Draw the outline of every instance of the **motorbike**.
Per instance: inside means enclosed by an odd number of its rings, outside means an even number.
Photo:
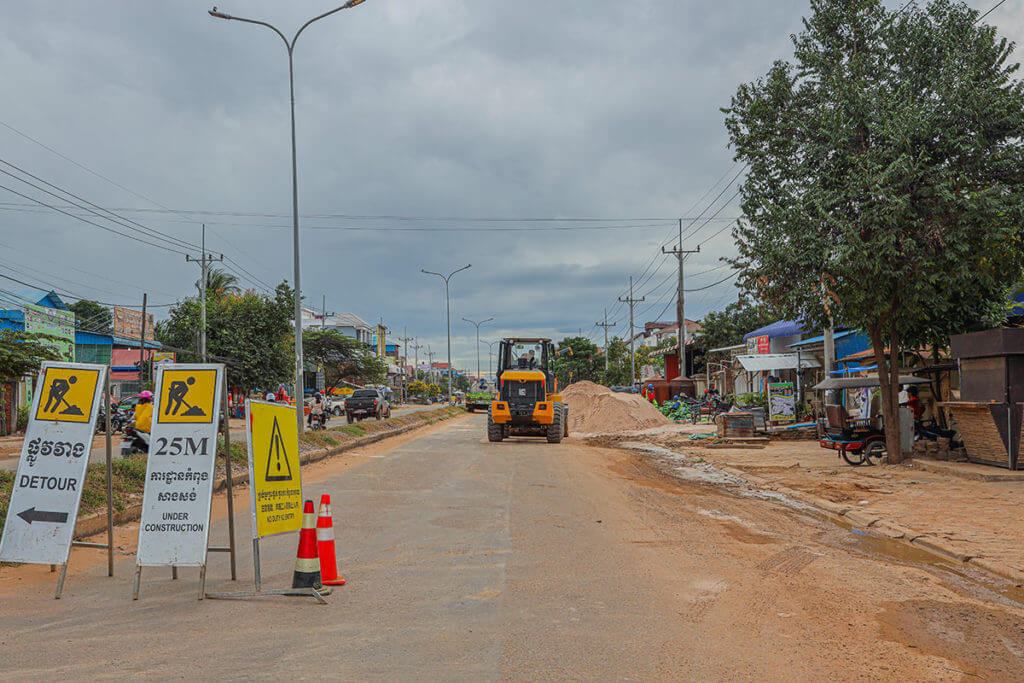
[[[124,431],[124,435],[120,447],[121,456],[122,458],[141,453],[148,453],[149,449],[149,434],[137,430],[132,426],[127,426]]]
[[[127,417],[115,409],[112,412],[110,420],[111,432],[116,433],[124,431],[128,421]],[[96,434],[104,433],[106,429],[106,415],[104,410],[100,408],[96,424]]]
[[[315,415],[311,413],[309,424],[311,431],[326,430],[326,414]]]
[[[914,428],[915,440],[919,440],[924,439],[936,442],[938,438],[948,438],[952,448],[964,448],[964,443],[957,430],[944,429],[938,426],[935,420],[923,420],[915,422]]]

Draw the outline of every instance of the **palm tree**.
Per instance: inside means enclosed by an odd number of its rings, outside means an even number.
[[[220,268],[211,268],[207,274],[207,292],[219,295],[240,293],[239,281],[236,276]],[[197,290],[201,290],[201,280],[195,283]]]

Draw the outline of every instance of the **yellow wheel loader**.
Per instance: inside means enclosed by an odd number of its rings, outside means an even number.
[[[556,355],[555,347],[549,338],[507,338],[500,342],[497,373],[498,387],[498,398],[490,403],[487,432],[489,442],[499,442],[509,436],[532,436],[545,437],[549,443],[558,443],[568,435],[568,408],[558,391],[556,376],[549,368],[549,362]]]

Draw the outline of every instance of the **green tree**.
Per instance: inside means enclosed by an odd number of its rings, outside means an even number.
[[[228,294],[239,294],[241,291],[238,278],[233,274],[225,270],[214,267],[210,267],[207,273],[207,290],[209,295],[214,296],[222,296]],[[202,286],[201,280],[197,280],[195,284],[197,290],[201,292]]]
[[[949,0],[933,0],[922,8],[913,4],[898,14],[887,10],[879,0],[811,0],[812,13],[795,39],[795,63],[776,62],[763,79],[740,86],[726,112],[726,123],[737,158],[750,166],[742,188],[744,221],[735,229],[742,286],[772,307],[821,327],[833,316],[835,322],[865,330],[874,345],[891,461],[901,460],[896,409],[898,351],[980,324],[994,324],[1003,318],[1008,286],[1021,280],[1022,168],[1024,164],[1024,86],[1013,77],[1019,65],[1006,63],[1014,47],[987,25],[976,25],[979,12]]]
[[[69,309],[76,315],[76,328],[100,334],[112,334],[113,315],[112,311],[107,307],[94,301],[83,299],[69,305]]]
[[[38,371],[43,361],[50,360],[62,360],[48,340],[50,336],[27,333],[18,330],[0,329],[0,380],[9,381],[14,381]]]
[[[603,370],[603,358],[602,362],[602,370],[600,376],[600,383],[610,386],[628,386],[630,382],[630,350],[628,341],[615,336],[609,343],[607,351],[609,366],[607,370]],[[633,359],[635,378],[640,379],[641,360],[640,352],[635,352]]]
[[[411,383],[408,389],[410,394],[414,396],[424,396],[428,394],[428,386],[423,382],[418,380]]]
[[[272,295],[262,295],[252,291],[207,298],[207,349],[210,360],[226,362],[229,385],[247,390],[270,387],[292,379],[294,370],[294,341],[292,329],[292,290],[287,283],[281,283]],[[181,349],[196,349],[194,353],[179,352],[179,362],[196,362],[199,358],[200,304],[198,298],[187,298],[170,310],[169,318],[156,326],[156,338],[164,344]]]
[[[309,329],[303,333],[303,353],[306,361],[323,367],[327,385],[334,385],[343,380],[359,384],[382,383],[386,377],[386,366],[383,361],[374,355],[366,345],[343,335],[336,330],[325,330]]]
[[[549,360],[549,367],[556,375],[559,387],[566,387],[571,382],[585,381],[599,382],[604,363],[599,347],[586,337],[566,337],[557,345],[558,351],[556,356]]]
[[[441,395],[441,389],[439,385],[435,383],[431,382],[427,388],[428,394],[433,397]]]
[[[468,376],[464,374],[460,374],[453,376],[453,389],[468,392],[470,388],[470,382]]]

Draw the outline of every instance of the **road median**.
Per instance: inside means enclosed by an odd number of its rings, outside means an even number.
[[[300,460],[302,464],[316,462],[352,450],[405,434],[465,414],[461,407],[445,407],[427,410],[380,421],[370,421],[343,425],[336,428],[304,434],[300,440]],[[146,454],[113,461],[114,525],[130,523],[139,519],[146,472]],[[74,538],[80,539],[102,532],[106,527],[106,486],[105,463],[94,463],[89,465],[83,490],[80,511],[75,527]],[[247,454],[244,439],[232,441],[232,477],[234,485],[248,484]],[[15,473],[0,471],[0,529],[6,515]],[[219,458],[214,483],[214,491],[219,492],[225,490],[227,481],[223,458]],[[223,443],[219,443],[219,452],[223,454]]]

